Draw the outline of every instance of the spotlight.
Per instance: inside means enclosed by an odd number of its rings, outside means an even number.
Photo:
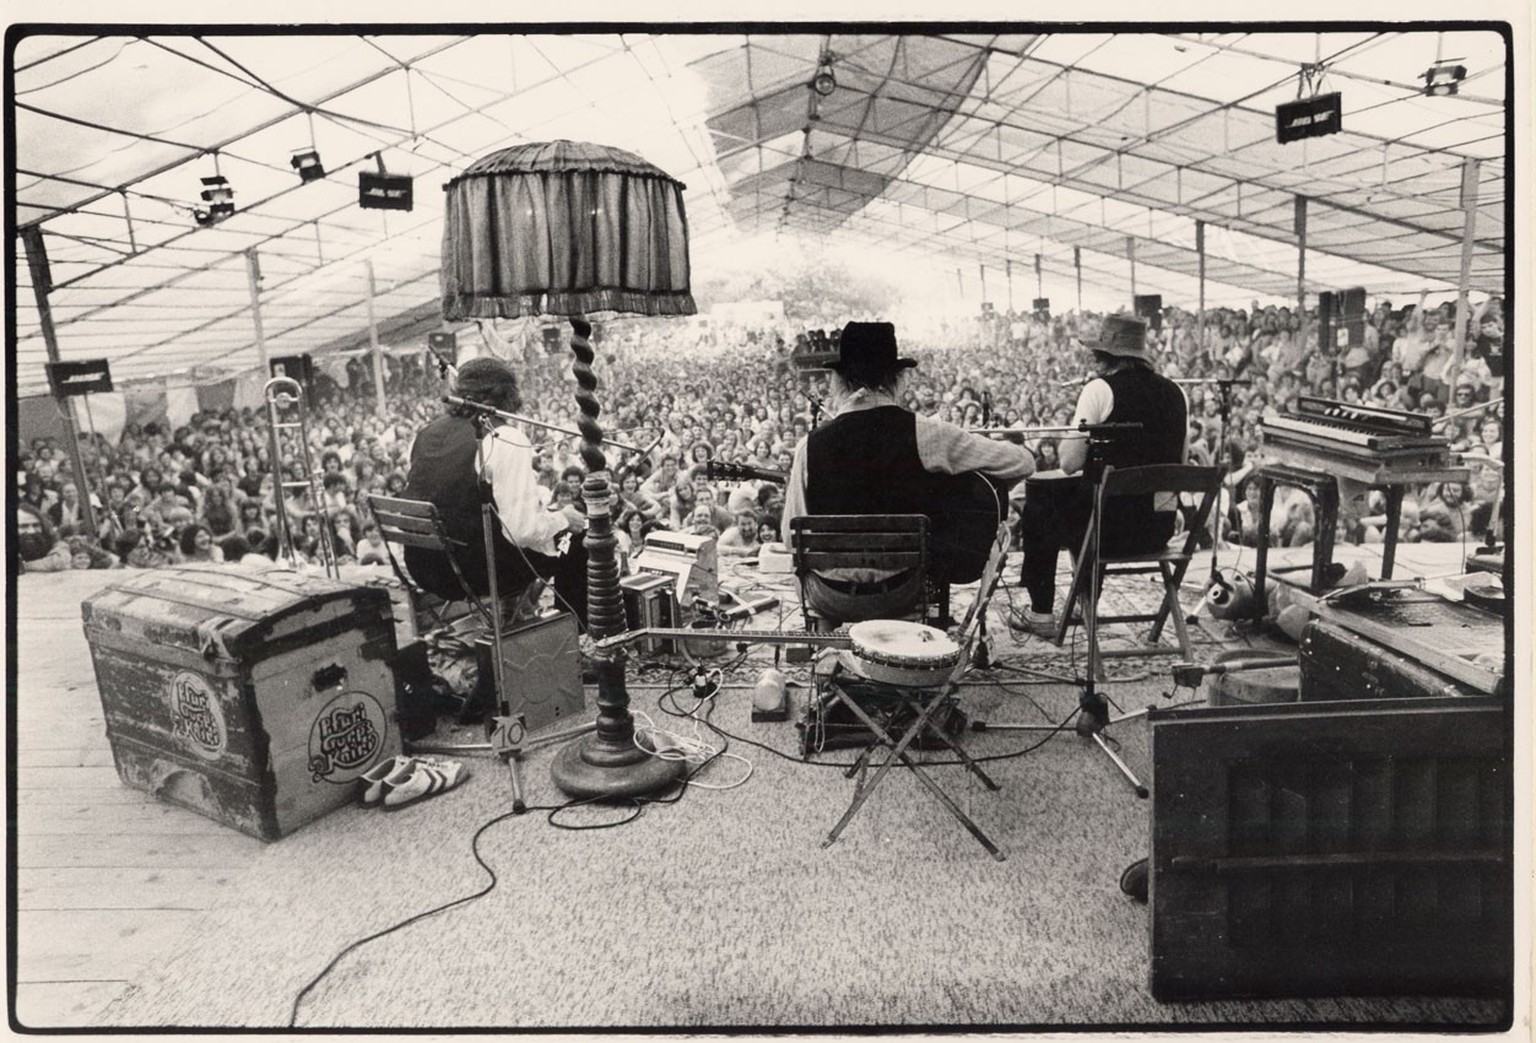
[[[1424,95],[1430,97],[1454,95],[1458,93],[1460,81],[1464,79],[1467,71],[1465,65],[1435,64],[1419,77],[1425,80]]]
[[[359,171],[359,206],[363,208],[411,211],[413,207],[413,180],[409,175],[393,174],[386,171],[381,154],[375,152],[374,157],[378,168],[377,172]]]
[[[199,208],[194,210],[194,217],[200,225],[208,226],[223,218],[233,214],[235,207],[232,201],[234,193],[223,176],[217,174],[199,179],[205,187],[200,194],[202,200],[210,204],[206,210]]]
[[[837,82],[830,65],[825,65],[820,68],[811,82],[812,89],[819,95],[823,97],[831,95],[837,87]]]
[[[302,182],[307,183],[325,177],[326,173],[317,151],[313,148],[295,151],[291,160],[291,165],[298,173]]]

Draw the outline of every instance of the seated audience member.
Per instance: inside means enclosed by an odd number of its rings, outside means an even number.
[[[1421,500],[1418,538],[1420,542],[1458,542],[1468,531],[1468,508],[1471,498],[1465,486],[1456,482],[1432,484],[1426,491],[1429,495]]]
[[[115,554],[104,547],[99,539],[79,530],[77,525],[72,533],[61,530],[61,536],[70,549],[72,557],[72,568],[77,569],[104,569],[120,567],[121,563]]]
[[[232,533],[220,540],[219,545],[225,564],[243,564],[245,558],[252,553],[250,544],[246,537],[239,533]]]
[[[59,538],[56,530],[44,512],[25,500],[17,502],[16,515],[16,538],[21,572],[50,572],[67,570],[73,567],[73,554],[69,546]]]
[[[224,559],[221,547],[214,541],[212,533],[207,526],[200,524],[191,524],[182,529],[179,538],[179,545],[183,560],[188,563],[222,563]]]
[[[759,518],[755,511],[749,508],[738,511],[734,524],[723,531],[718,542],[718,552],[722,557],[756,557],[760,549],[759,534]]]
[[[699,536],[716,537],[720,536],[720,530],[715,526],[712,509],[708,505],[700,504],[695,507],[683,531]]]
[[[370,521],[364,525],[361,539],[356,543],[355,554],[358,565],[389,565],[389,553],[377,523]]]

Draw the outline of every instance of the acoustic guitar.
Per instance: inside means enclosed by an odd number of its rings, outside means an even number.
[[[984,475],[970,472],[956,475],[930,473],[930,497],[935,503],[935,509],[920,511],[929,518],[930,548],[934,573],[953,583],[970,583],[982,577],[1008,508],[1007,487]],[[787,482],[787,472],[734,462],[710,460],[704,464],[708,481],[767,481],[781,484]]]

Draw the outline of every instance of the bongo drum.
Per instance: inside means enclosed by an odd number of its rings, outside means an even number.
[[[902,620],[869,620],[853,624],[848,631],[856,671],[869,680],[890,684],[917,687],[930,687],[944,684],[960,656],[959,645],[943,631],[917,622]]]

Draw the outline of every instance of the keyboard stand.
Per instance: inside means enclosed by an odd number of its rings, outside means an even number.
[[[1277,486],[1283,485],[1300,489],[1309,495],[1314,505],[1313,557],[1310,592],[1321,594],[1327,585],[1326,572],[1332,561],[1339,504],[1338,480],[1331,474],[1284,464],[1263,464],[1256,471],[1260,491],[1259,522],[1254,572],[1255,608],[1254,621],[1262,621],[1267,612],[1266,575],[1271,515]],[[1388,496],[1388,522],[1391,532],[1386,540],[1388,548],[1395,547],[1396,513],[1400,511],[1402,487],[1397,486],[1395,504],[1390,489]],[[1384,572],[1390,573],[1392,550],[1387,548],[1384,555]]]

